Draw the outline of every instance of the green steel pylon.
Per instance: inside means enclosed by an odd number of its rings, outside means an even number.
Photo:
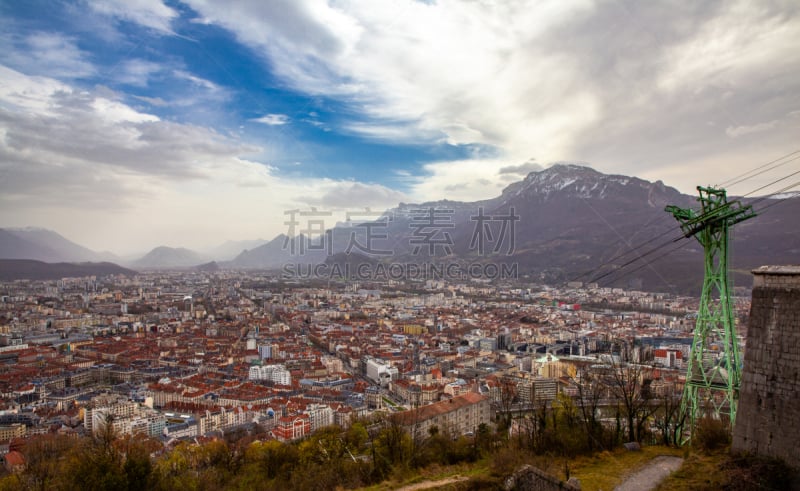
[[[716,417],[727,415],[732,429],[735,421],[741,375],[741,363],[730,296],[732,288],[728,280],[728,251],[729,229],[735,224],[755,216],[751,206],[744,206],[738,201],[727,201],[726,190],[697,186],[701,210],[683,209],[673,206],[666,206],[665,211],[670,212],[680,223],[685,237],[695,237],[704,248],[705,275],[689,359],[680,413],[688,417],[690,439],[698,417],[709,412]]]

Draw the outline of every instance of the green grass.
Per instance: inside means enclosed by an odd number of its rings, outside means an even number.
[[[696,452],[689,453],[685,458],[683,465],[675,472],[670,475],[657,487],[655,491],[674,491],[716,490],[721,488],[723,484],[727,483],[727,476],[722,466],[727,458],[727,449],[707,454]]]
[[[403,406],[398,405],[391,400],[387,398],[383,397],[385,398],[382,398],[385,403],[399,411],[404,411],[407,409]]]
[[[580,457],[570,462],[570,476],[579,479],[582,491],[589,491],[612,490],[629,476],[637,471],[657,456],[666,455],[683,457],[683,450],[675,448],[662,446],[644,446],[641,451],[628,451],[623,448],[612,452],[604,451],[590,457]],[[563,471],[557,477],[561,479],[565,478]]]
[[[393,490],[427,481],[440,481],[457,476],[470,477],[475,477],[489,474],[489,462],[485,459],[472,463],[466,463],[449,466],[445,466],[433,465],[427,468],[414,470],[410,469],[403,473],[397,474],[392,478],[382,482],[365,488],[361,488],[361,491],[384,491]]]
[[[727,450],[721,450],[708,454],[687,449],[662,446],[644,446],[641,451],[628,451],[623,448],[598,453],[592,456],[583,456],[571,459],[541,455],[525,457],[516,464],[528,463],[562,480],[566,480],[566,468],[569,468],[570,477],[575,477],[579,480],[583,491],[610,491],[655,458],[663,455],[680,457],[685,459],[682,467],[664,480],[655,490],[660,491],[673,491],[716,490],[729,481],[723,465],[728,459]],[[363,489],[363,491],[388,491],[423,482],[444,480],[456,476],[460,476],[478,479],[495,479],[491,459],[483,459],[475,463],[446,466],[434,465],[424,469],[408,469],[383,482]],[[458,486],[444,485],[440,489],[458,489]]]

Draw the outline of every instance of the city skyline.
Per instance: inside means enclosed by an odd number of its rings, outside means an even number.
[[[796,7],[778,3],[712,3],[679,7],[651,4],[598,4],[594,2],[522,2],[493,6],[456,2],[209,2],[33,2],[3,6],[0,65],[0,190],[0,226],[50,228],[89,248],[130,254],[161,245],[207,248],[229,239],[269,239],[285,231],[283,211],[295,208],[391,208],[398,203],[445,199],[473,201],[497,196],[505,186],[555,161],[580,161],[604,173],[632,175],[673,186],[690,195],[696,184],[715,184],[794,150],[800,127],[800,25]],[[772,175],[731,189],[731,194],[745,193],[773,179]]]

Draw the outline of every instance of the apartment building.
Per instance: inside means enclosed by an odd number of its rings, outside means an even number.
[[[403,427],[412,434],[421,435],[428,435],[430,428],[435,426],[440,430],[446,430],[455,435],[464,435],[476,431],[481,424],[488,424],[491,420],[491,411],[489,398],[476,393],[469,392],[459,396],[415,409],[398,413]]]

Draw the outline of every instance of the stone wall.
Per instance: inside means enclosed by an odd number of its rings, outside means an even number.
[[[739,401],[733,437],[732,450],[780,458],[792,467],[800,468],[800,453],[796,450],[800,439],[800,266],[765,266],[754,271],[754,284]]]
[[[519,469],[510,477],[506,480],[504,488],[509,491],[581,491],[580,485],[574,477],[566,482],[560,480],[530,465],[526,465]]]

